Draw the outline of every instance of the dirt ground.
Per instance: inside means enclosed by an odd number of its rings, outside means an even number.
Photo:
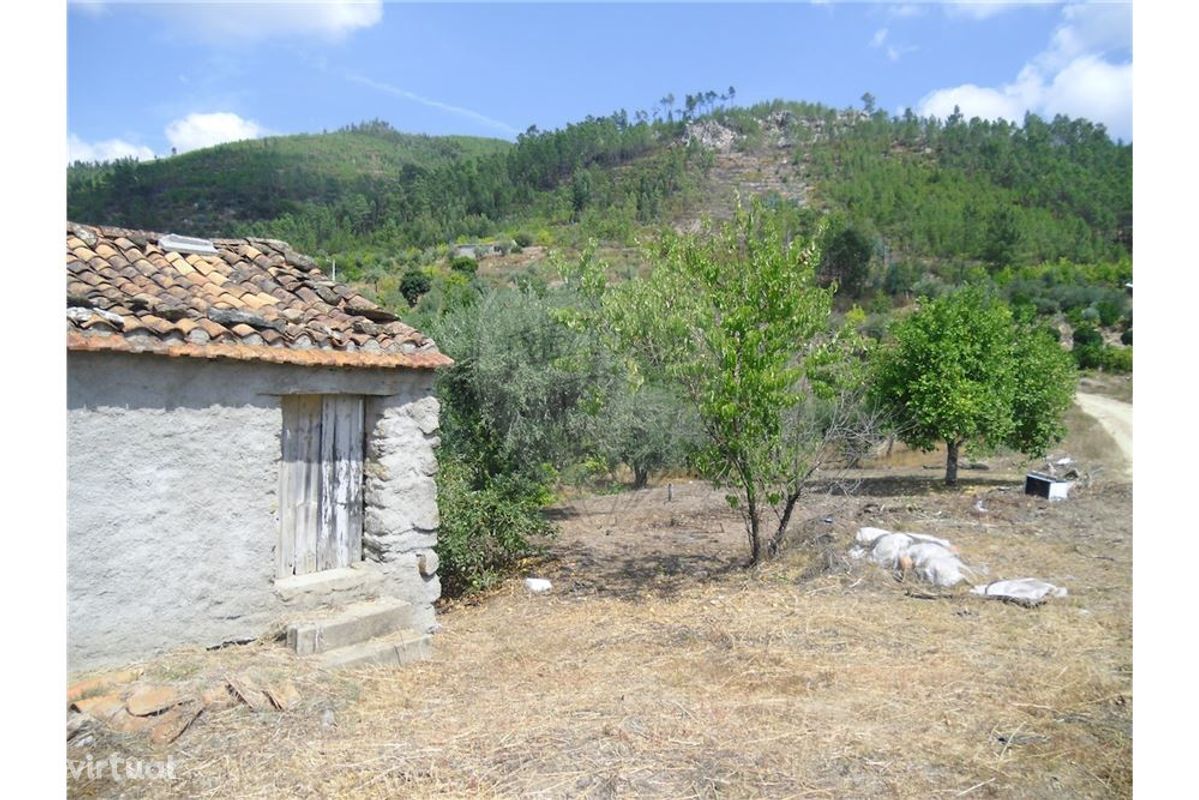
[[[533,595],[516,578],[485,597],[443,608],[434,659],[400,670],[317,671],[268,642],[216,652],[182,652],[142,665],[154,679],[201,682],[254,664],[288,672],[304,699],[291,712],[254,712],[241,705],[203,714],[175,743],[156,749],[142,738],[106,732],[68,757],[174,758],[176,780],[115,783],[104,779],[69,779],[70,794],[81,797],[759,797],[1125,797],[1131,794],[1132,649],[1131,614],[1132,493],[1117,446],[1097,421],[1075,409],[1070,416],[1071,436],[1052,456],[1071,455],[1084,478],[1067,501],[1052,503],[1022,494],[1023,463],[1010,457],[973,458],[957,489],[943,488],[941,455],[897,451],[857,474],[856,492],[849,496],[817,488],[804,505],[786,556],[755,572],[744,569],[747,548],[739,519],[716,490],[683,479],[636,492],[574,498],[554,509],[562,534],[522,574],[550,578],[553,591]],[[861,525],[930,533],[953,540],[967,562],[993,579],[1035,576],[1069,588],[1069,597],[1030,609],[971,596],[964,588],[939,592],[844,557]]]

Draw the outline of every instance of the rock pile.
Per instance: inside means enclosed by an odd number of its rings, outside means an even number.
[[[255,711],[287,711],[300,701],[300,693],[289,680],[264,680],[245,673],[205,686],[178,687],[174,685],[139,681],[137,671],[124,671],[100,676],[74,684],[68,690],[68,713],[67,736],[70,747],[81,747],[90,744],[101,727],[122,733],[147,734],[154,744],[166,744],[178,739],[204,711],[243,703]]]

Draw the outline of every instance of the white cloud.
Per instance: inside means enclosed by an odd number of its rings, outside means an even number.
[[[957,105],[966,118],[1003,119],[1019,123],[1027,111],[1048,118],[1060,113],[1104,124],[1113,138],[1132,139],[1132,60],[1107,60],[1115,53],[1116,58],[1131,46],[1131,5],[1067,5],[1061,12],[1061,20],[1045,50],[1025,65],[1013,81],[996,87],[984,87],[968,84],[934,90],[920,100],[916,109],[922,115],[946,118]]]
[[[886,44],[888,39],[889,31],[887,28],[881,28],[875,32],[869,43],[870,48],[881,48],[886,45],[885,50],[888,59],[893,62],[898,62],[902,56],[908,53],[917,51],[918,47],[910,45]]]
[[[181,153],[226,142],[256,138],[268,134],[267,130],[254,121],[244,119],[232,112],[216,112],[214,113],[192,113],[181,119],[175,120],[166,126],[165,135],[172,147]]]
[[[94,17],[104,16],[108,10],[108,4],[99,0],[69,0],[68,5],[71,8],[80,11],[89,16]]]
[[[383,0],[312,0],[296,2],[264,2],[260,0],[227,0],[223,2],[201,2],[197,0],[167,0],[145,8],[166,18],[185,35],[211,41],[254,40],[276,37],[313,37],[339,41],[354,31],[371,27],[380,22],[383,15]]]
[[[964,84],[959,86],[935,91],[924,97],[918,105],[918,113],[923,116],[931,116],[944,119],[952,114],[955,108],[959,108],[967,118],[976,117],[992,120],[1003,119],[1018,121],[1022,118],[1024,108],[1021,102],[1004,88],[996,89],[969,84]]]
[[[1090,53],[1104,54],[1117,49],[1131,48],[1131,5],[1089,3],[1067,6],[1062,11],[1064,22],[1055,30],[1050,48],[1038,58],[1043,69],[1052,70],[1059,69],[1079,56]]]
[[[907,4],[893,5],[888,8],[888,13],[894,17],[907,18],[921,16],[925,13],[925,7],[921,5],[912,3]]]
[[[130,157],[145,160],[152,159],[155,155],[151,149],[142,145],[136,145],[121,139],[111,139],[90,143],[85,141],[75,134],[70,132],[68,140],[68,165],[77,161],[89,162],[108,161]]]
[[[957,17],[964,17],[976,20],[984,20],[1029,3],[1014,2],[999,0],[961,0],[957,2],[949,2],[944,5],[945,12],[950,16]]]
[[[913,46],[903,46],[889,45],[886,50],[887,55],[889,60],[893,62],[898,62],[902,56],[908,53],[915,52],[920,48]]]
[[[1098,57],[1088,55],[1076,59],[1059,72],[1047,88],[1043,105],[1055,113],[1062,113],[1075,117],[1082,117],[1105,122],[1109,128],[1118,128],[1130,137],[1131,131],[1124,127],[1122,121],[1132,119],[1132,64],[1110,64]]]

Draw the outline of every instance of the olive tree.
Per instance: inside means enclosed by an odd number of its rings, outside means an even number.
[[[924,300],[916,311],[893,327],[893,342],[878,351],[874,373],[874,392],[898,424],[898,437],[910,446],[929,451],[940,442],[947,444],[946,485],[956,485],[960,450],[966,443],[986,447],[1008,446],[1031,457],[1042,455],[1064,436],[1063,414],[1071,403],[1075,384],[1070,356],[1045,332],[1016,322],[1007,306],[972,286],[933,300]]]

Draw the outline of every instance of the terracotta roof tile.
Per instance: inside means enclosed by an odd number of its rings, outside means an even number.
[[[296,252],[284,241],[257,239],[214,239],[215,256],[163,249],[157,233],[67,223],[68,349],[109,351],[343,367],[400,368],[433,368],[451,363],[429,339],[344,285],[326,279],[312,259]]]

